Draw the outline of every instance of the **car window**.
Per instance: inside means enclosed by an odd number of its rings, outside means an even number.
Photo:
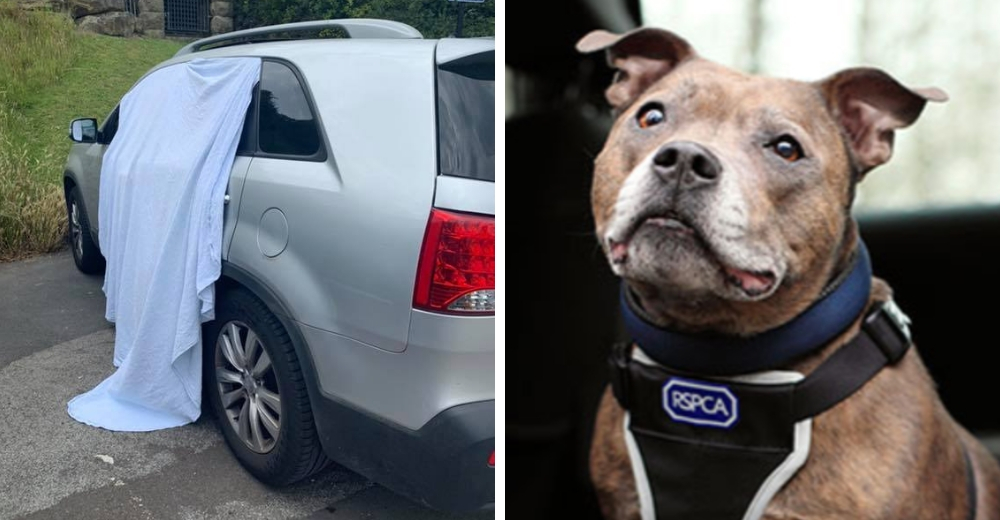
[[[116,133],[118,128],[119,116],[119,107],[116,107],[106,120],[100,131],[100,143],[105,144],[110,144]]]
[[[295,74],[289,67],[281,63],[266,61],[263,64],[259,93],[258,110],[258,129],[259,149],[264,152],[272,154],[302,156],[311,156],[319,152],[320,140],[315,117],[308,102],[303,88]]]
[[[438,104],[439,160],[441,173],[445,175],[495,181],[495,133],[494,114],[495,100],[494,53],[490,52],[451,62],[438,69]]]

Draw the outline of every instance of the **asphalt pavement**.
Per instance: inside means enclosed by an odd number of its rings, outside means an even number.
[[[105,299],[102,290],[103,276],[86,276],[75,268],[71,253],[66,251],[58,254],[38,257],[16,263],[0,263],[0,370],[15,360],[41,350],[112,326],[104,318]]]
[[[83,275],[76,270],[68,252],[0,265],[0,519],[206,519],[225,518],[258,519],[305,518],[320,520],[388,519],[419,520],[493,518],[492,512],[455,516],[424,508],[336,464],[307,480],[281,490],[265,486],[246,473],[231,455],[211,416],[204,416],[193,425],[146,433],[113,432],[77,423],[66,414],[67,400],[94,387],[114,370],[112,363],[114,331],[103,318],[105,301],[101,290],[102,278]]]

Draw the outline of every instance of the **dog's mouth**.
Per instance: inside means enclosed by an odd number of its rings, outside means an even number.
[[[775,285],[777,277],[773,271],[756,271],[742,270],[727,266],[721,266],[727,282],[732,285],[735,286],[751,297],[759,297],[768,294]]]
[[[608,247],[613,265],[623,265],[628,261],[630,241],[641,227],[648,226],[662,228],[662,232],[672,235],[695,238],[701,237],[692,226],[672,212],[661,215],[652,215],[636,219],[633,225],[628,228],[619,240],[608,236]]]
[[[644,228],[655,228],[656,232],[662,233],[674,240],[690,241],[704,252],[704,256],[709,259],[718,267],[722,279],[729,285],[737,289],[747,297],[757,299],[770,293],[775,287],[779,276],[772,270],[762,270],[744,269],[725,263],[696,225],[674,212],[666,212],[661,214],[649,215],[637,219],[618,239],[609,236],[607,240],[610,259],[613,265],[623,267],[628,263],[631,240]]]

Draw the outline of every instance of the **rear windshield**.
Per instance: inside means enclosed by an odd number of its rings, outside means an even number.
[[[495,181],[495,142],[494,107],[495,103],[494,52],[471,56],[441,65],[438,71],[438,106],[440,173],[445,175]]]

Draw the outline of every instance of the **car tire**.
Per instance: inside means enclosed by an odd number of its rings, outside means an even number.
[[[232,452],[247,471],[266,484],[280,486],[296,482],[322,469],[328,462],[319,442],[304,378],[293,344],[283,325],[258,298],[244,289],[236,288],[218,295],[214,320],[203,327],[204,379],[209,405]]]
[[[66,203],[68,219],[69,239],[76,268],[86,274],[100,274],[104,272],[106,265],[105,259],[100,250],[93,240],[88,216],[82,204],[83,199],[78,186],[73,186],[66,195]]]

